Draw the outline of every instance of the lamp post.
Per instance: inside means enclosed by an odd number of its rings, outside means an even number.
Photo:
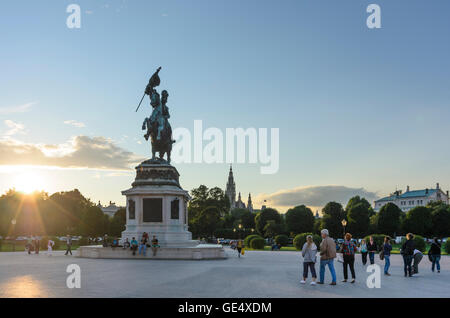
[[[241,236],[242,224],[240,224],[238,225],[239,229],[239,240],[241,240]]]
[[[341,222],[341,223],[343,227],[343,233],[345,237],[346,231],[345,233],[345,228],[347,224],[347,222],[344,218]]]
[[[11,222],[12,226],[13,240],[13,252],[15,252],[15,246],[16,242],[14,234],[15,231],[16,219],[12,219]]]

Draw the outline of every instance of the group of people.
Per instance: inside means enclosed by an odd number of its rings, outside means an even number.
[[[40,248],[40,239],[37,237],[30,237],[28,239],[25,247],[28,254],[30,254],[34,250],[35,254],[39,254]],[[69,252],[72,256],[71,246],[72,248],[72,238],[69,234],[66,237],[66,248],[65,255],[68,255]],[[53,248],[55,246],[55,242],[49,238],[47,242],[47,255],[52,256]]]
[[[384,272],[385,276],[390,276],[389,270],[390,266],[390,259],[392,248],[390,237],[386,236],[381,247],[378,247],[376,242],[371,235],[368,242],[362,240],[359,247],[353,242],[351,233],[346,233],[344,237],[344,241],[339,247],[330,236],[327,229],[321,230],[322,241],[319,247],[315,244],[311,235],[308,235],[302,249],[303,263],[303,278],[300,283],[305,285],[310,270],[312,278],[311,285],[324,284],[324,280],[326,267],[328,267],[332,277],[332,281],[330,285],[336,285],[336,272],[334,266],[334,259],[341,253],[342,258],[338,257],[338,261],[343,263],[343,269],[344,283],[348,281],[348,269],[350,269],[352,278],[351,283],[355,283],[356,279],[354,266],[356,251],[360,252],[363,265],[367,265],[367,256],[369,256],[370,265],[375,263],[375,253],[380,252],[380,259],[385,261]],[[404,276],[407,277],[418,273],[418,266],[424,254],[414,247],[413,233],[407,233],[405,242],[402,246],[400,252],[403,258],[404,264]],[[434,238],[428,253],[429,260],[432,262],[432,271],[436,270],[440,274],[440,268],[441,246],[438,239]],[[320,255],[320,273],[319,282],[315,282],[317,278],[315,266],[318,251]]]
[[[146,252],[148,245],[152,250],[153,256],[156,256],[157,252],[160,247],[159,242],[155,235],[154,234],[150,244],[148,243],[149,241],[149,237],[148,233],[144,232],[139,243],[138,242],[135,238],[136,237],[132,237],[131,243],[127,237],[123,245],[123,248],[126,249],[130,248],[132,252],[133,255],[136,255],[136,251],[138,251],[138,254],[141,255],[146,256]]]

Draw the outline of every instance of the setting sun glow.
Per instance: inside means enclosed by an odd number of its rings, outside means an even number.
[[[36,191],[40,191],[45,189],[44,179],[38,175],[32,173],[29,173],[25,174],[21,174],[17,176],[14,182],[14,185],[16,189],[17,190],[28,194]]]

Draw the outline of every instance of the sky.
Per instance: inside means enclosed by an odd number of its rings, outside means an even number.
[[[93,201],[126,203],[121,191],[129,188],[134,178],[134,167],[141,161],[151,156],[149,143],[142,138],[141,121],[151,113],[147,98],[137,113],[135,109],[151,74],[161,65],[161,88],[169,91],[170,122],[173,128],[183,127],[193,131],[194,120],[202,120],[204,128],[279,128],[279,170],[273,174],[260,174],[260,164],[233,163],[236,185],[245,200],[251,191],[256,209],[264,202],[283,211],[300,203],[318,209],[330,200],[345,203],[353,195],[363,195],[370,201],[408,185],[413,189],[434,187],[438,181],[444,190],[450,188],[449,148],[450,54],[450,4],[447,0],[349,1],[284,0],[280,1],[254,0],[167,0],[23,1],[2,1],[0,16],[0,194],[13,187],[25,191],[42,189],[50,193],[77,188]],[[190,190],[200,185],[225,187],[230,165],[223,163],[176,163],[183,189]],[[381,29],[368,29],[366,7],[373,2],[381,7]],[[69,29],[66,24],[68,4],[79,4],[81,11],[81,29]]]

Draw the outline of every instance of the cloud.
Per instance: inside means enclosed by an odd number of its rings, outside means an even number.
[[[145,159],[114,144],[112,140],[102,137],[90,137],[81,135],[73,138],[66,143],[60,144],[35,144],[23,143],[16,140],[8,139],[0,140],[0,165],[31,165],[48,166],[64,168],[73,168],[96,169],[120,171],[131,170],[136,164]]]
[[[76,120],[67,120],[63,122],[65,123],[64,124],[70,125],[74,127],[81,128],[86,127],[86,125],[84,123],[75,121]]]
[[[6,120],[4,121],[5,125],[10,129],[3,134],[6,136],[12,136],[16,134],[25,134],[25,127],[23,124],[17,123],[11,120]]]
[[[29,103],[28,103],[20,105],[3,107],[0,107],[0,115],[10,114],[13,113],[23,113],[29,111],[31,107],[37,103],[38,102],[31,102]]]
[[[295,206],[303,204],[309,207],[320,208],[324,206],[331,201],[339,202],[345,206],[349,199],[354,196],[358,195],[365,198],[370,202],[378,198],[377,193],[368,191],[363,188],[353,188],[340,185],[328,185],[324,186],[317,186],[299,187],[291,189],[282,190],[268,194],[259,194],[254,199],[255,203],[264,204],[284,210]],[[265,199],[267,202],[263,203]]]

